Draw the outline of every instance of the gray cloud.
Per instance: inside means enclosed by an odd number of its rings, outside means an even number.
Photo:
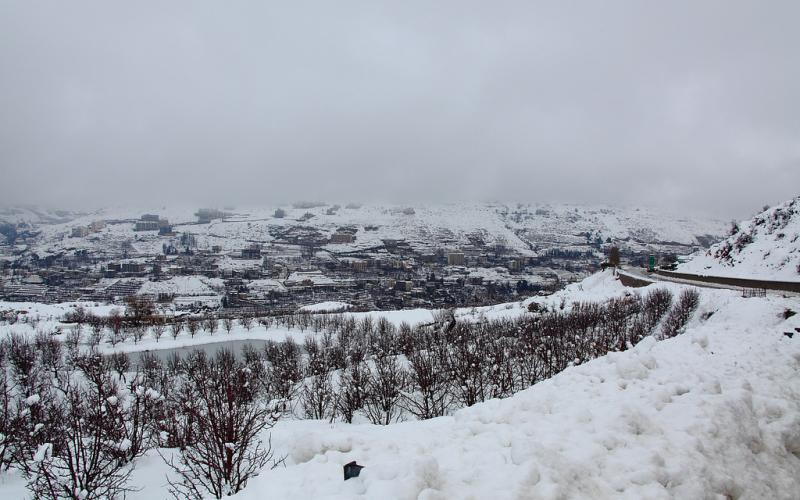
[[[300,198],[382,200],[478,200],[571,201],[661,205],[739,216],[797,194],[800,178],[800,59],[799,2],[638,2],[308,2],[34,2],[10,0],[0,3],[0,195],[5,203],[98,204],[121,201],[264,203]]]

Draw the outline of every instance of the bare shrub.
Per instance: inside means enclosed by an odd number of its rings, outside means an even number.
[[[183,322],[181,318],[175,317],[169,326],[169,330],[170,336],[175,340],[179,335],[183,328]]]
[[[218,327],[218,321],[216,317],[212,315],[208,315],[203,321],[203,327],[210,335],[214,334]]]
[[[164,317],[161,315],[153,315],[151,323],[151,332],[157,343],[165,332],[166,326]]]
[[[679,296],[676,303],[669,312],[664,320],[661,332],[661,338],[670,338],[676,336],[681,333],[699,304],[700,293],[695,289],[692,288],[688,289],[684,289]]]
[[[199,329],[200,327],[200,319],[191,316],[186,319],[186,328],[190,334],[191,337],[193,338]]]
[[[371,423],[381,425],[387,425],[398,420],[401,416],[399,403],[406,380],[406,374],[395,357],[386,356],[375,359],[369,371],[368,388],[364,409],[364,413]]]
[[[410,369],[409,378],[410,386],[408,392],[403,393],[403,408],[419,419],[428,419],[444,415],[451,399],[446,368],[442,362],[443,356],[439,353],[428,350],[418,350],[411,353],[409,357]]]
[[[336,394],[333,389],[331,381],[331,373],[328,371],[309,377],[303,387],[300,393],[300,401],[305,417],[312,419],[334,419],[336,412]]]
[[[201,499],[210,496],[217,498],[237,493],[245,487],[249,479],[257,475],[266,464],[276,465],[269,442],[263,443],[259,437],[261,432],[273,426],[279,415],[271,411],[255,389],[258,384],[251,384],[251,373],[234,356],[230,351],[220,351],[213,360],[196,366],[194,370],[188,370],[186,382],[192,387],[196,403],[185,410],[190,413],[194,434],[193,442],[180,452],[177,462],[174,458],[165,461],[180,478],[169,482],[171,493],[177,498]]]
[[[234,319],[231,317],[226,317],[222,319],[223,325],[223,326],[225,330],[228,334],[230,334],[233,328],[234,324]]]
[[[368,389],[368,370],[362,360],[349,363],[351,365],[343,371],[340,381],[338,395],[336,401],[337,411],[346,422],[351,423],[356,413],[364,407]]]

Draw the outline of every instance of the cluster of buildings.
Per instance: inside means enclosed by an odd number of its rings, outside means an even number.
[[[148,252],[126,245],[67,250],[41,257],[23,249],[24,241],[0,249],[0,300],[55,302],[74,300],[120,301],[133,294],[151,294],[153,299],[175,308],[211,307],[292,310],[311,303],[333,300],[351,304],[356,309],[430,308],[484,305],[552,291],[595,270],[600,260],[596,252],[524,256],[506,248],[501,251],[478,242],[445,243],[431,251],[420,251],[403,239],[381,239],[374,245],[358,246],[360,231],[374,235],[375,226],[341,226],[327,234],[309,223],[271,225],[268,242],[250,242],[231,249],[229,243],[198,246],[193,226],[228,216],[217,209],[201,209],[196,212],[197,222],[179,224],[180,231],[158,214],[144,214],[136,220],[102,221],[73,228],[71,237],[78,238],[102,231],[107,225],[127,224],[133,238],[141,232],[159,232],[148,241],[163,242]],[[199,295],[196,286],[184,287],[190,278],[207,285]]]
[[[97,233],[106,227],[106,222],[102,220],[97,220],[99,221],[94,221],[89,224],[85,226],[81,226],[73,227],[71,233],[71,237],[85,237],[93,233]]]

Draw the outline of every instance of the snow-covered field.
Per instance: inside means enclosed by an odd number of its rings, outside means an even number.
[[[800,314],[784,319],[786,309],[800,311],[800,301],[793,297],[742,298],[734,291],[702,289],[700,307],[683,335],[659,343],[650,337],[629,351],[611,354],[564,372],[508,399],[489,401],[438,419],[400,423],[385,427],[320,421],[281,421],[272,431],[272,444],[278,455],[286,456],[285,464],[252,480],[238,498],[422,499],[481,498],[796,498],[800,488],[800,332],[791,338],[783,334],[800,328]],[[534,299],[554,306],[630,293],[607,273],[599,273],[552,296]],[[166,468],[154,452],[138,461],[132,484],[142,489],[128,496],[133,499],[166,498]],[[522,314],[528,301],[456,312],[462,319]],[[0,475],[0,497],[25,498],[22,478],[6,473]],[[342,481],[342,465],[354,459],[366,466],[359,478]],[[392,312],[394,321],[430,321],[431,311]],[[652,285],[678,290],[681,284]]]

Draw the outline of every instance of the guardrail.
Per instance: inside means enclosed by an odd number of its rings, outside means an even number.
[[[755,297],[766,297],[766,289],[760,288],[748,289],[750,288],[742,289],[742,297],[746,298]]]
[[[742,288],[776,290],[800,293],[800,281],[796,282],[792,282],[736,278],[713,276],[697,275],[670,271],[658,270],[654,270],[653,274],[679,279],[739,287]]]

